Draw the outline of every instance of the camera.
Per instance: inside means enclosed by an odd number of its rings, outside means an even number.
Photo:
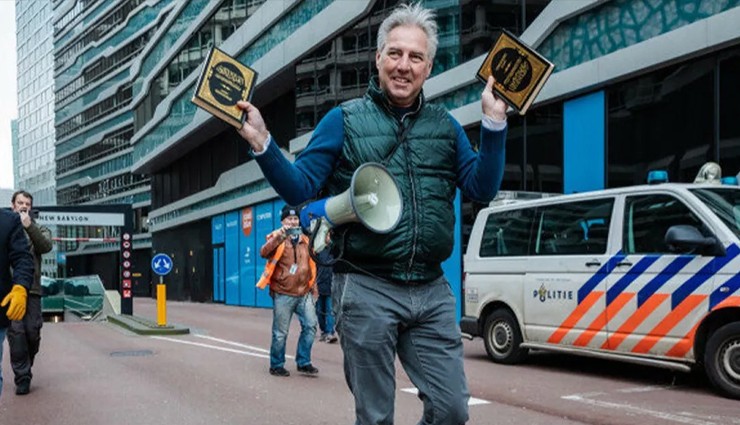
[[[294,227],[286,229],[286,235],[289,236],[299,236],[302,232],[302,231],[300,227]]]

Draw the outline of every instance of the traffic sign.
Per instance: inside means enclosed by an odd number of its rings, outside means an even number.
[[[151,265],[152,269],[154,273],[160,276],[167,275],[172,269],[173,263],[171,258],[165,254],[161,253],[156,255],[152,258]]]

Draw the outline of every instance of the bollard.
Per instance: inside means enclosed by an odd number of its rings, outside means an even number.
[[[160,327],[166,326],[166,287],[162,280],[162,276],[160,276],[160,282],[157,286],[157,322]]]

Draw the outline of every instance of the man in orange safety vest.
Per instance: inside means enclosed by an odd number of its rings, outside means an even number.
[[[257,285],[261,289],[269,285],[274,306],[273,311],[272,339],[270,353],[270,375],[285,377],[291,375],[285,368],[285,346],[293,313],[297,314],[301,325],[301,331],[297,348],[296,360],[298,372],[314,376],[320,371],[311,364],[311,351],[317,327],[317,319],[314,302],[316,267],[309,254],[309,239],[301,233],[297,208],[286,205],[281,212],[281,227],[268,235],[266,242],[260,249],[260,256],[269,259],[264,272]]]

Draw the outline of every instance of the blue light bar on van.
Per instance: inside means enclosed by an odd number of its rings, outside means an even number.
[[[667,171],[663,170],[653,170],[648,173],[647,180],[647,184],[653,184],[664,183],[668,182],[668,175]]]
[[[731,185],[738,186],[738,178],[734,176],[727,176],[729,177],[725,177],[721,178],[721,183],[724,185]]]

